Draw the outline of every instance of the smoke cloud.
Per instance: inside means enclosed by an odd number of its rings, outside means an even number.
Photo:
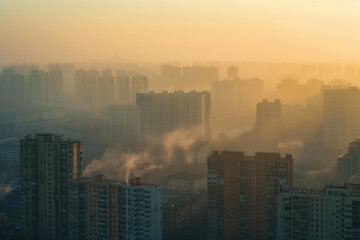
[[[291,149],[289,150],[299,149],[303,147],[303,143],[300,141],[296,139],[291,139],[293,140],[283,141],[278,143],[278,148],[281,149]]]
[[[121,146],[119,145],[107,149],[101,159],[95,159],[85,168],[84,173],[85,176],[93,176],[97,174],[102,174],[109,178],[126,179],[135,174],[142,176],[145,174],[154,170],[168,168],[176,165],[177,153],[186,151],[197,142],[197,138],[193,134],[191,130],[180,129],[164,135],[162,139],[158,139],[157,141],[153,141],[151,145],[144,149],[134,153],[123,151]],[[190,158],[182,160],[189,162]]]

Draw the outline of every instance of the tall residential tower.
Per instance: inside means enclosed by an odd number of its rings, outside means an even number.
[[[69,227],[68,218],[68,201],[69,181],[81,178],[82,172],[82,143],[78,141],[73,141],[62,136],[49,134],[37,134],[34,138],[27,136],[20,142],[21,154],[21,223],[23,232],[26,239],[52,240],[63,239],[68,239],[68,231]]]

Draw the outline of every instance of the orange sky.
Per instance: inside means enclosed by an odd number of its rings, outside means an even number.
[[[101,60],[148,61],[185,61],[198,60],[249,61],[360,61],[360,1],[354,0],[206,0],[80,0],[73,1],[67,0],[0,0],[0,63],[15,62],[40,62]]]

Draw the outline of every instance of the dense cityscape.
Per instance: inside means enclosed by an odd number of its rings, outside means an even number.
[[[119,1],[32,1],[2,1],[0,7],[0,240],[224,240],[360,240],[360,53],[358,47],[360,35],[354,30],[359,23],[360,2],[331,0],[325,1],[296,0],[220,1]]]

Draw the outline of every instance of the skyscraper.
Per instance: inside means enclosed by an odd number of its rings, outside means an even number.
[[[277,86],[277,94],[278,96],[284,104],[296,105],[297,104],[305,105],[307,93],[306,94],[307,89],[307,85],[303,84],[299,84],[296,80],[288,78],[286,79],[282,79],[280,83]]]
[[[239,69],[237,67],[233,66],[229,66],[227,69],[227,79],[230,80],[234,80],[238,78],[239,76]]]
[[[270,102],[266,99],[262,99],[264,101],[257,103],[256,128],[257,135],[262,139],[266,139],[268,137],[272,137],[276,136],[277,132],[278,132],[281,125],[282,111],[282,104],[281,104],[279,99],[275,99],[274,102]]]
[[[48,71],[50,72],[55,70],[57,71],[61,71],[63,74],[63,89],[65,93],[73,93],[75,88],[75,72],[74,65],[72,64],[67,63],[63,64],[52,64],[48,65]]]
[[[64,85],[63,72],[59,70],[53,70],[49,72],[50,78],[50,97],[54,100],[59,100],[59,98],[63,96],[63,89]]]
[[[170,65],[162,65],[161,68],[161,77],[163,84],[170,85],[172,88],[177,90],[181,88],[182,86],[182,71],[181,67],[174,66]]]
[[[177,91],[171,93],[164,91],[161,93],[152,92],[148,93],[138,93],[136,103],[140,110],[141,134],[141,138],[146,141],[151,140],[161,137],[166,133],[183,128],[184,129],[191,129],[194,135],[208,139],[210,136],[210,93],[206,91],[201,92],[193,91],[189,92]]]
[[[288,154],[283,157],[278,153],[256,153],[255,156],[247,156],[242,152],[232,152],[224,151],[220,153],[218,151],[214,151],[212,156],[208,157],[208,219],[209,239],[265,239],[268,237],[273,239],[276,234],[275,229],[273,224],[276,219],[276,195],[281,184],[293,185],[293,160],[292,155]]]
[[[99,87],[99,73],[98,71],[94,69],[90,70],[83,70],[81,69],[75,72],[75,91],[80,98],[81,102],[84,104],[96,104],[98,103]]]
[[[71,182],[70,185],[69,203],[70,207],[70,232],[69,239],[75,240],[86,239],[90,240],[95,239],[135,239],[162,240],[162,191],[161,186],[157,185],[142,183],[140,178],[129,179],[129,183],[118,180],[105,179],[103,175],[91,179],[87,178]]]
[[[126,75],[117,75],[116,80],[116,103],[120,105],[129,105],[130,103],[130,77]]]
[[[224,80],[222,81],[214,81],[212,85],[212,98],[213,112],[216,114],[228,113],[237,110],[238,100],[237,82],[232,80]]]
[[[242,79],[237,80],[237,88],[238,100],[237,107],[241,110],[243,110],[249,112],[254,115],[255,115],[256,109],[256,103],[260,101],[263,97],[263,95],[264,81],[261,79],[256,78],[252,79],[248,79],[240,80]]]
[[[39,239],[43,240],[56,239],[68,239],[69,218],[68,211],[68,193],[69,181],[80,178],[82,173],[82,143],[78,141],[73,141],[62,136],[47,134],[37,134],[34,138],[27,136],[20,141],[21,155],[21,221],[22,230],[26,239]]]
[[[214,67],[196,66],[186,66],[188,67],[183,67],[183,89],[186,90],[210,90],[212,82],[218,80],[219,78],[218,73],[218,69]]]
[[[114,78],[110,69],[107,69],[102,71],[101,76],[99,80],[99,102],[101,106],[105,106],[106,107],[110,105],[115,103],[115,82]]]
[[[35,107],[37,108],[42,106],[49,100],[50,96],[50,85],[48,73],[46,72],[41,71],[33,70],[30,75],[29,78],[29,89],[28,94],[29,102],[31,107]]]
[[[148,91],[148,80],[146,76],[142,75],[134,75],[136,76],[132,76],[131,85],[131,99],[130,103],[132,104],[136,104],[136,94],[139,93],[147,93]]]
[[[7,106],[7,107],[14,106],[23,106],[25,102],[25,93],[26,87],[25,89],[26,84],[25,81],[24,76],[17,73],[10,68],[6,69],[4,69],[0,75],[0,105]]]
[[[343,151],[347,144],[360,136],[360,89],[354,87],[343,89],[324,89],[323,127],[323,140],[325,147],[341,150]]]
[[[22,65],[11,65],[10,68],[17,73],[24,76],[25,81],[27,82],[29,79],[29,75],[30,77],[31,72],[35,70],[35,71],[39,70],[39,66],[38,65],[30,64],[24,64]]]
[[[119,142],[124,145],[128,146],[132,146],[137,145],[140,141],[141,134],[140,129],[141,124],[140,123],[140,109],[138,106],[118,105],[109,105],[107,113],[109,125],[114,129],[114,134]]]

